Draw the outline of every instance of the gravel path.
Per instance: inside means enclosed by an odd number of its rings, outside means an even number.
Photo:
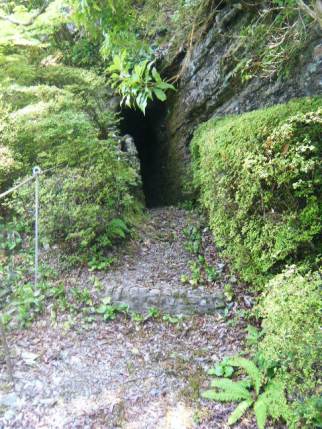
[[[54,324],[46,314],[28,329],[11,332],[9,340],[14,362],[16,383],[14,392],[6,382],[6,369],[2,361],[0,376],[0,428],[94,428],[155,429],[226,428],[227,415],[235,407],[200,400],[199,391],[208,386],[209,378],[205,372],[225,356],[234,354],[240,350],[244,331],[242,322],[225,321],[220,314],[187,317],[175,324],[160,320],[151,319],[139,324],[121,315],[112,322],[105,322],[99,319],[90,324],[83,323],[81,316],[71,323],[68,315],[64,315]],[[146,286],[153,284],[177,287],[181,274],[188,274],[187,265],[191,256],[185,249],[182,231],[195,215],[177,208],[152,210],[140,237],[129,247],[120,264],[108,274],[96,273],[104,284],[110,281],[141,283]],[[222,272],[220,281],[204,286],[205,290],[218,291],[229,275],[223,263],[217,257],[213,247],[209,242],[209,233],[204,230],[205,254]],[[237,428],[248,429],[257,427],[252,419],[247,415]],[[89,273],[82,272],[77,279],[87,285]],[[70,279],[64,278],[67,285],[76,279],[72,274]]]

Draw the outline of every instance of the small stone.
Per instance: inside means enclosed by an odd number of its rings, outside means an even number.
[[[18,396],[16,395],[17,394],[13,392],[8,394],[2,395],[0,397],[0,405],[3,406],[12,408],[16,408],[17,406],[18,400]]]
[[[217,271],[220,273],[222,273],[224,269],[225,265],[225,263],[218,263],[217,266]]]
[[[321,59],[322,57],[322,44],[317,45],[314,49],[314,59],[317,60]]]
[[[161,395],[160,394],[159,390],[154,388],[154,390],[153,388],[150,392],[151,396],[155,396],[154,397]]]
[[[246,307],[250,308],[251,306],[252,308],[253,302],[252,298],[248,296],[245,296],[243,297]]]
[[[140,353],[140,351],[136,348],[135,347],[131,350],[132,354],[137,355],[141,354]]]
[[[57,402],[57,399],[51,398],[48,398],[44,399],[37,401],[42,405],[44,405],[50,407],[54,406]]]
[[[36,360],[39,356],[37,354],[26,351],[23,351],[21,354],[21,358],[23,359],[26,364],[31,366],[35,365],[35,362]]]
[[[16,412],[12,409],[8,409],[4,414],[3,416],[4,420],[8,421],[14,418],[16,414]]]

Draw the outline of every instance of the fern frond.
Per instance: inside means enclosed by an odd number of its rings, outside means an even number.
[[[248,400],[242,401],[231,414],[228,419],[228,425],[232,425],[236,423],[243,415],[250,406],[252,405],[253,401],[254,400],[250,399]]]
[[[265,426],[267,419],[268,414],[267,409],[267,404],[265,399],[262,394],[259,399],[255,402],[254,406],[254,410],[256,418],[258,429],[265,429]]]
[[[216,398],[212,397],[211,399],[215,399],[219,401],[237,401],[243,399],[250,399],[251,395],[244,385],[240,384],[240,382],[233,382],[232,380],[225,378],[220,378],[212,381],[210,386],[218,389],[211,392],[216,392]],[[210,394],[214,397],[214,393]]]
[[[246,387],[246,383],[241,382],[239,381],[235,382],[230,379],[226,378],[217,378],[211,382],[211,386],[214,387],[221,389],[225,391],[239,393],[244,395],[248,395],[249,396],[250,394]]]
[[[235,382],[244,388],[247,389],[251,389],[251,388],[253,385],[252,381],[250,380],[252,379],[247,378],[240,380],[239,380]]]
[[[255,388],[256,393],[259,394],[259,391],[262,384],[262,376],[260,371],[252,361],[248,359],[240,357],[233,357],[228,360],[228,364],[235,367],[239,367],[243,369],[250,377],[251,378]]]
[[[201,396],[206,399],[208,399],[220,402],[235,402],[246,399],[245,397],[246,395],[239,392],[220,391],[214,390],[208,390],[203,392],[202,392]],[[249,395],[248,393],[247,399],[249,399]]]
[[[287,421],[290,411],[285,394],[285,385],[277,380],[272,380],[267,386],[264,392],[260,395],[259,400],[263,400],[265,403],[267,408],[267,412],[269,416],[276,420],[282,417]]]

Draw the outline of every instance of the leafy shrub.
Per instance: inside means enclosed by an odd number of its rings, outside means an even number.
[[[0,145],[0,191],[5,191],[4,186],[9,182],[10,184],[10,179],[14,176],[16,171],[20,169],[19,168],[20,164],[15,159],[12,151],[10,148],[3,146]]]
[[[41,220],[40,226],[42,239],[51,243],[60,243],[67,250],[79,255],[86,255],[87,260],[94,254],[99,254],[116,242],[126,237],[138,219],[141,212],[141,204],[134,191],[138,188],[138,173],[127,162],[123,154],[117,151],[115,141],[97,141],[87,144],[78,160],[78,166],[58,170],[50,177],[40,177],[40,188]],[[16,214],[28,219],[32,211],[33,197],[33,189],[25,189],[18,192],[11,202],[11,206]]]
[[[272,279],[266,286],[264,295],[258,308],[259,314],[263,319],[262,327],[264,336],[259,345],[259,353],[265,362],[267,367],[271,366],[283,377],[290,395],[303,399],[303,395],[314,394],[317,387],[319,372],[319,365],[321,353],[320,312],[321,297],[320,290],[322,282],[321,277],[317,272],[303,275],[294,265]]]
[[[199,127],[196,132],[192,143],[194,182],[200,190],[202,204],[208,210],[211,226],[216,236],[217,243],[225,249],[225,253],[231,260],[233,265],[245,280],[262,285],[269,276],[280,271],[282,266],[293,261],[309,259],[314,260],[321,250],[317,240],[321,229],[321,206],[319,202],[321,195],[321,167],[322,98],[305,98],[251,113],[219,119],[214,118]]]
[[[41,239],[52,244],[60,244],[69,253],[79,256],[93,267],[106,265],[105,249],[129,235],[141,212],[142,205],[138,171],[133,168],[119,148],[118,117],[107,109],[107,101],[111,91],[107,89],[104,79],[91,71],[59,64],[59,56],[36,38],[40,34],[42,40],[50,40],[54,28],[46,28],[46,20],[52,12],[48,8],[48,16],[38,17],[37,26],[26,30],[8,28],[5,39],[0,38],[0,90],[6,102],[5,108],[0,103],[0,145],[1,151],[0,186],[9,186],[16,178],[31,174],[32,166],[39,165],[43,170],[50,169],[40,180],[41,224]],[[28,227],[32,227],[33,199],[33,189],[21,188],[6,206],[12,210],[10,214],[24,220]],[[16,44],[17,33],[24,39],[20,44]]]

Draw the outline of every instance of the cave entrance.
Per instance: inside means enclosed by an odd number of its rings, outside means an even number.
[[[164,194],[165,173],[166,153],[166,147],[164,138],[162,138],[162,132],[161,119],[165,111],[165,105],[160,103],[154,103],[147,111],[145,115],[140,111],[127,108],[122,109],[121,116],[122,114],[121,127],[122,134],[128,134],[133,137],[139,156],[141,168],[141,173],[146,204],[149,208],[163,205],[166,198]]]

